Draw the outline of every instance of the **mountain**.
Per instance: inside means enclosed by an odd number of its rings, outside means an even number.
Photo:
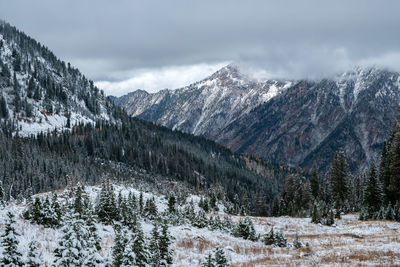
[[[163,90],[154,94],[150,94],[142,90],[138,90],[118,98],[114,100],[117,105],[121,106],[131,115],[174,129],[213,139],[217,138],[221,130],[243,115],[249,113],[252,108],[265,102],[279,94],[291,85],[290,81],[284,82],[272,80],[265,82],[259,82],[251,79],[239,72],[238,68],[232,65],[228,65],[215,73],[208,78],[183,88],[175,90]]]
[[[58,59],[50,50],[33,39],[4,22],[0,22],[0,64],[1,112],[0,117],[12,121],[13,128],[18,131],[19,135],[26,136],[44,131],[57,129],[61,130],[67,128],[67,124],[71,125],[81,122],[93,122],[100,119],[114,121],[113,114],[113,105],[111,100],[105,97],[104,93],[75,68]]]
[[[362,169],[378,159],[383,142],[388,136],[400,102],[400,79],[398,73],[376,68],[356,68],[351,71],[327,79],[315,80],[283,81],[270,80],[262,82],[252,80],[240,73],[238,69],[231,66],[227,66],[204,80],[184,88],[173,90],[164,90],[154,94],[149,94],[143,91],[137,91],[116,99],[115,103],[122,106],[132,116],[155,122],[161,125],[210,138],[236,152],[294,166],[310,167],[316,160],[321,170],[326,171],[335,152],[340,149],[344,150],[351,170]]]
[[[20,31],[6,23],[0,23],[0,183],[5,193],[4,200],[19,199],[37,193],[63,188],[69,183],[80,183],[94,185],[106,179],[110,179],[129,184],[135,184],[143,180],[156,186],[186,187],[199,192],[213,190],[225,193],[228,199],[256,214],[269,214],[270,205],[282,186],[287,175],[291,175],[292,170],[280,166],[253,160],[233,153],[226,148],[207,139],[176,131],[134,118],[128,115],[100,90],[77,69],[58,59],[50,50]]]

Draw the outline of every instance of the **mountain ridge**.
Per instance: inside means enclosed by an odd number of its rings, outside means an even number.
[[[400,103],[400,77],[398,73],[376,67],[362,68],[358,67],[333,77],[316,80],[279,81],[271,80],[260,82],[238,74],[239,70],[231,66],[227,66],[201,81],[183,88],[144,95],[132,93],[126,105],[116,102],[124,107],[129,114],[171,128],[210,138],[236,152],[287,164],[291,166],[301,166],[309,168],[313,161],[321,161],[321,170],[327,171],[335,150],[343,149],[346,153],[351,170],[364,169],[379,158],[379,150],[390,131],[397,107]],[[235,92],[244,90],[248,95],[234,93],[225,99],[225,106],[211,94],[207,96],[202,95],[204,89],[220,96],[224,91]],[[234,101],[243,101],[243,99],[252,99],[236,110]],[[341,141],[334,140],[333,136],[343,135]],[[195,87],[199,84],[206,84],[207,88]],[[185,98],[181,95],[189,94],[191,88],[193,93]],[[217,81],[221,81],[226,87],[220,87]],[[328,155],[321,155],[323,150]],[[188,111],[187,106],[193,109]]]

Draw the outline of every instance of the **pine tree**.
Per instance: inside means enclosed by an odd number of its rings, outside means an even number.
[[[330,183],[333,200],[335,201],[336,209],[340,210],[344,203],[347,198],[348,189],[347,184],[347,167],[343,151],[339,151],[339,152],[335,154],[331,164],[330,177]]]
[[[388,206],[385,212],[384,217],[385,220],[394,220],[394,216],[395,218],[393,208],[391,203],[389,202]]]
[[[202,262],[202,267],[216,267],[215,259],[214,259],[212,254],[210,252],[206,257],[203,263]]]
[[[33,95],[33,99],[37,100],[35,101],[41,100],[41,92],[39,86],[35,86],[34,94]]]
[[[128,205],[131,211],[133,212],[137,212],[137,201],[136,197],[134,193],[130,191],[128,195]]]
[[[375,167],[373,166],[372,166],[369,173],[367,183],[364,194],[364,204],[367,208],[369,213],[371,215],[380,209],[382,202],[382,195],[381,188],[378,182],[376,175]]]
[[[3,206],[4,206],[4,194],[2,184],[0,181],[0,207]]]
[[[61,225],[63,212],[64,212],[63,207],[58,200],[58,196],[55,192],[52,197],[51,204],[51,208],[53,212],[52,216],[53,220],[53,224],[55,227],[59,227]]]
[[[159,242],[160,260],[160,266],[167,266],[171,264],[172,264],[173,259],[172,258],[172,252],[170,248],[169,248],[171,244],[171,239],[170,234],[168,230],[168,225],[165,219],[163,222],[161,226],[161,233]]]
[[[128,261],[130,260],[124,258],[127,257],[127,248],[130,247],[131,240],[129,240],[129,237],[127,229],[120,225],[116,225],[115,229],[116,233],[116,235],[114,243],[115,243],[112,250],[113,260],[113,266],[117,267],[121,266]]]
[[[8,111],[7,104],[5,99],[4,96],[1,96],[0,101],[0,118],[5,118],[7,119],[9,114]]]
[[[160,254],[160,247],[159,245],[160,241],[160,237],[158,228],[158,224],[156,223],[153,228],[152,233],[152,235],[149,246],[150,255],[149,260],[150,265],[155,266],[159,266],[160,264],[161,257]]]
[[[100,221],[105,223],[106,224],[112,224],[112,222],[118,218],[118,211],[115,199],[114,191],[112,185],[111,185],[109,180],[105,181],[107,182],[103,182],[102,187],[99,198],[99,201],[96,208],[96,212],[98,217]]]
[[[168,199],[168,212],[171,213],[175,213],[175,209],[176,199],[175,195],[172,193],[171,193]]]
[[[319,195],[319,186],[318,175],[317,170],[316,163],[314,163],[312,168],[310,180],[310,184],[312,196],[315,198],[313,199],[317,199]]]
[[[334,214],[333,210],[330,208],[327,215],[324,219],[323,224],[328,226],[332,226],[335,223],[334,218],[335,217]]]
[[[132,243],[133,251],[136,256],[135,262],[135,266],[143,267],[147,265],[148,263],[149,254],[146,245],[144,238],[144,235],[140,225],[138,225],[136,230],[137,231],[133,233],[132,238]]]
[[[287,245],[287,240],[284,236],[282,232],[281,233],[280,231],[275,234],[275,242],[274,244],[279,247],[286,247]]]
[[[139,214],[143,215],[141,214],[143,214],[144,204],[143,196],[143,192],[141,190],[139,197]]]
[[[363,220],[361,221],[369,219],[370,217],[368,214],[368,209],[364,206],[362,206],[360,210],[359,216],[359,220]]]
[[[35,87],[34,80],[32,76],[29,80],[27,90],[27,96],[28,98],[32,98],[34,93]]]
[[[79,185],[78,185],[75,190],[75,197],[73,206],[74,212],[79,214],[81,217],[83,214],[83,200],[82,196],[83,190],[81,186]]]
[[[122,258],[121,265],[119,266],[128,267],[133,266],[137,266],[136,263],[136,255],[134,251],[132,242],[129,242],[124,251],[124,254]]]
[[[399,221],[400,221],[400,206],[399,202],[396,202],[396,205],[394,207],[394,220]]]
[[[214,250],[215,266],[218,267],[228,267],[229,265],[229,264],[225,255],[225,251],[218,247],[217,246]]]
[[[158,213],[157,206],[156,206],[154,197],[147,199],[145,205],[143,212],[143,216],[151,220],[155,219],[157,217]]]
[[[187,218],[191,224],[194,224],[195,219],[196,215],[194,208],[194,204],[192,200],[189,204],[184,207],[184,214],[185,218]]]
[[[44,265],[43,259],[41,257],[37,250],[37,242],[35,241],[31,241],[29,244],[29,249],[28,256],[26,262],[26,266],[31,267],[39,267]]]
[[[96,266],[105,262],[104,260],[98,253],[95,243],[91,237],[91,232],[88,226],[82,218],[77,213],[73,214],[68,212],[65,219],[65,225],[62,229],[64,234],[61,239],[58,246],[55,251],[56,262],[54,263],[58,266]]]
[[[244,219],[240,219],[233,232],[233,235],[236,237],[241,237],[252,241],[256,241],[258,238],[253,223],[249,217],[245,217]]]
[[[15,221],[14,217],[16,216],[10,211],[7,214],[7,220],[5,226],[5,231],[1,238],[1,244],[3,248],[3,252],[2,256],[0,260],[0,266],[22,266],[24,263],[22,259],[22,255],[18,248],[19,243],[18,238],[20,235],[14,227]]]
[[[194,219],[192,225],[199,228],[203,228],[207,226],[208,224],[208,220],[206,216],[204,211],[203,210],[199,210]]]
[[[311,222],[316,224],[321,223],[321,216],[318,209],[317,203],[314,203],[312,212],[311,217]]]
[[[275,235],[273,227],[272,227],[269,233],[265,236],[264,235],[263,242],[266,245],[271,245],[275,244]]]
[[[293,244],[293,248],[294,247],[297,249],[302,247],[302,244],[300,240],[297,231],[295,237]]]
[[[390,162],[389,163],[389,183],[386,189],[387,197],[390,202],[394,204],[398,201],[400,201],[400,130],[396,131],[389,151]]]
[[[16,72],[14,72],[13,85],[14,103],[15,112],[18,113],[20,111],[21,107],[21,101],[20,90],[20,86],[16,76]]]

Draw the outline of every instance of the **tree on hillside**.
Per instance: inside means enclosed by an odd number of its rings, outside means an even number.
[[[132,248],[131,243],[128,232],[126,228],[122,226],[117,224],[115,228],[116,236],[114,241],[114,245],[112,249],[113,261],[113,266],[120,267],[118,266],[123,266],[129,262],[132,266],[135,262],[136,257],[131,249]]]
[[[8,118],[9,113],[8,112],[7,104],[5,99],[4,96],[1,96],[0,101],[0,118]]]
[[[314,163],[312,168],[310,180],[310,184],[312,196],[315,198],[313,199],[317,199],[319,195],[319,190],[320,190],[319,186],[318,175],[317,170],[316,163]]]
[[[372,166],[369,173],[367,182],[364,195],[364,204],[367,208],[368,209],[368,213],[371,215],[379,210],[381,206],[382,202],[382,192],[377,176],[376,178],[376,173],[375,166]]]
[[[227,258],[226,258],[224,250],[219,247],[217,247],[212,251],[213,252],[208,254],[202,264],[203,267],[225,267],[229,266],[229,264]]]
[[[389,200],[388,197],[388,191],[390,180],[390,158],[388,154],[388,143],[384,142],[382,150],[379,168],[379,174],[378,172],[380,182],[382,186],[383,194],[384,200],[383,198],[384,204],[387,204]]]
[[[91,235],[91,232],[88,226],[84,220],[80,218],[79,214],[75,213],[67,213],[65,220],[65,226],[62,228],[63,234],[58,246],[55,251],[56,262],[54,263],[58,266],[95,266],[104,263],[104,259],[98,253],[95,241]]]
[[[113,221],[117,219],[118,215],[118,211],[115,198],[114,190],[109,180],[108,180],[104,182],[103,181],[98,203],[96,207],[96,211],[98,218],[100,221],[105,223],[106,224],[112,224]]]
[[[167,266],[171,264],[173,260],[172,255],[172,250],[169,248],[171,244],[171,237],[168,229],[168,225],[166,220],[163,220],[163,222],[161,225],[161,232],[159,241],[160,261],[160,266]]]
[[[347,198],[348,191],[347,182],[347,166],[344,155],[343,151],[340,151],[335,154],[331,164],[330,175],[330,187],[333,200],[335,202],[335,206],[337,210],[341,209],[344,203]]]
[[[396,131],[390,147],[389,154],[390,159],[389,166],[389,183],[385,189],[387,193],[387,197],[389,201],[393,204],[400,200],[400,131]]]
[[[29,249],[28,256],[26,262],[26,266],[29,267],[39,267],[44,265],[43,259],[42,258],[40,254],[38,253],[37,248],[37,242],[33,241],[32,240],[29,244]]]
[[[1,238],[1,245],[3,248],[3,252],[0,261],[0,266],[23,266],[24,264],[22,259],[22,255],[18,248],[19,242],[17,237],[21,235],[17,231],[14,226],[15,222],[14,215],[10,210],[7,214],[7,218],[5,226],[5,231]]]

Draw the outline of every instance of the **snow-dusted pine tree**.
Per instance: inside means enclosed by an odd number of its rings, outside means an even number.
[[[167,220],[164,220],[161,226],[161,233],[159,242],[160,260],[160,266],[167,266],[173,262],[172,253],[171,249],[169,247],[171,243],[171,239],[170,234],[168,230],[168,225],[166,221]]]
[[[102,187],[99,198],[99,200],[96,207],[96,212],[100,221],[105,223],[106,224],[112,224],[113,221],[117,219],[118,215],[118,210],[116,204],[114,192],[114,190],[108,179],[107,181],[103,182]]]
[[[299,238],[297,231],[295,237],[293,244],[293,248],[294,247],[297,249],[302,247],[302,243]]]
[[[130,241],[128,232],[126,228],[118,224],[115,227],[116,236],[114,242],[114,246],[112,250],[113,260],[113,266],[121,266],[126,260],[124,259],[125,255],[125,251],[128,246],[129,246],[131,241]]]
[[[210,252],[206,257],[202,264],[202,267],[213,267],[217,266],[215,264],[215,259],[214,259],[212,254]]]
[[[228,267],[229,265],[227,258],[226,258],[224,250],[223,251],[220,247],[216,247],[214,250],[215,266],[218,267]]]
[[[149,254],[144,238],[144,234],[140,225],[139,223],[136,230],[137,231],[133,233],[132,237],[132,241],[133,251],[136,255],[135,266],[140,266],[138,267],[146,266],[148,263]]]
[[[4,195],[1,181],[0,184],[0,206],[3,206],[4,204]]]
[[[65,224],[62,230],[64,234],[61,239],[58,246],[55,251],[56,260],[55,265],[60,266],[95,266],[103,263],[104,261],[98,253],[96,246],[88,226],[84,220],[80,218],[79,214],[68,212],[65,218]]]
[[[203,228],[207,226],[208,224],[208,220],[204,211],[203,210],[199,210],[199,211],[195,217],[193,222],[193,226],[200,228]]]
[[[35,241],[31,241],[29,244],[29,249],[28,256],[26,260],[26,266],[29,267],[39,267],[44,265],[43,259],[37,250],[37,242]]]
[[[8,217],[5,226],[5,231],[1,238],[1,245],[3,248],[3,252],[1,256],[0,263],[1,266],[23,266],[24,263],[22,259],[22,255],[18,248],[19,242],[17,237],[21,235],[17,231],[14,226],[15,222],[14,215],[10,210],[7,214]]]
[[[161,257],[160,256],[160,245],[159,247],[160,241],[160,237],[157,223],[155,223],[153,228],[152,231],[152,236],[150,240],[149,249],[150,255],[149,259],[149,263],[153,266],[159,266]]]

